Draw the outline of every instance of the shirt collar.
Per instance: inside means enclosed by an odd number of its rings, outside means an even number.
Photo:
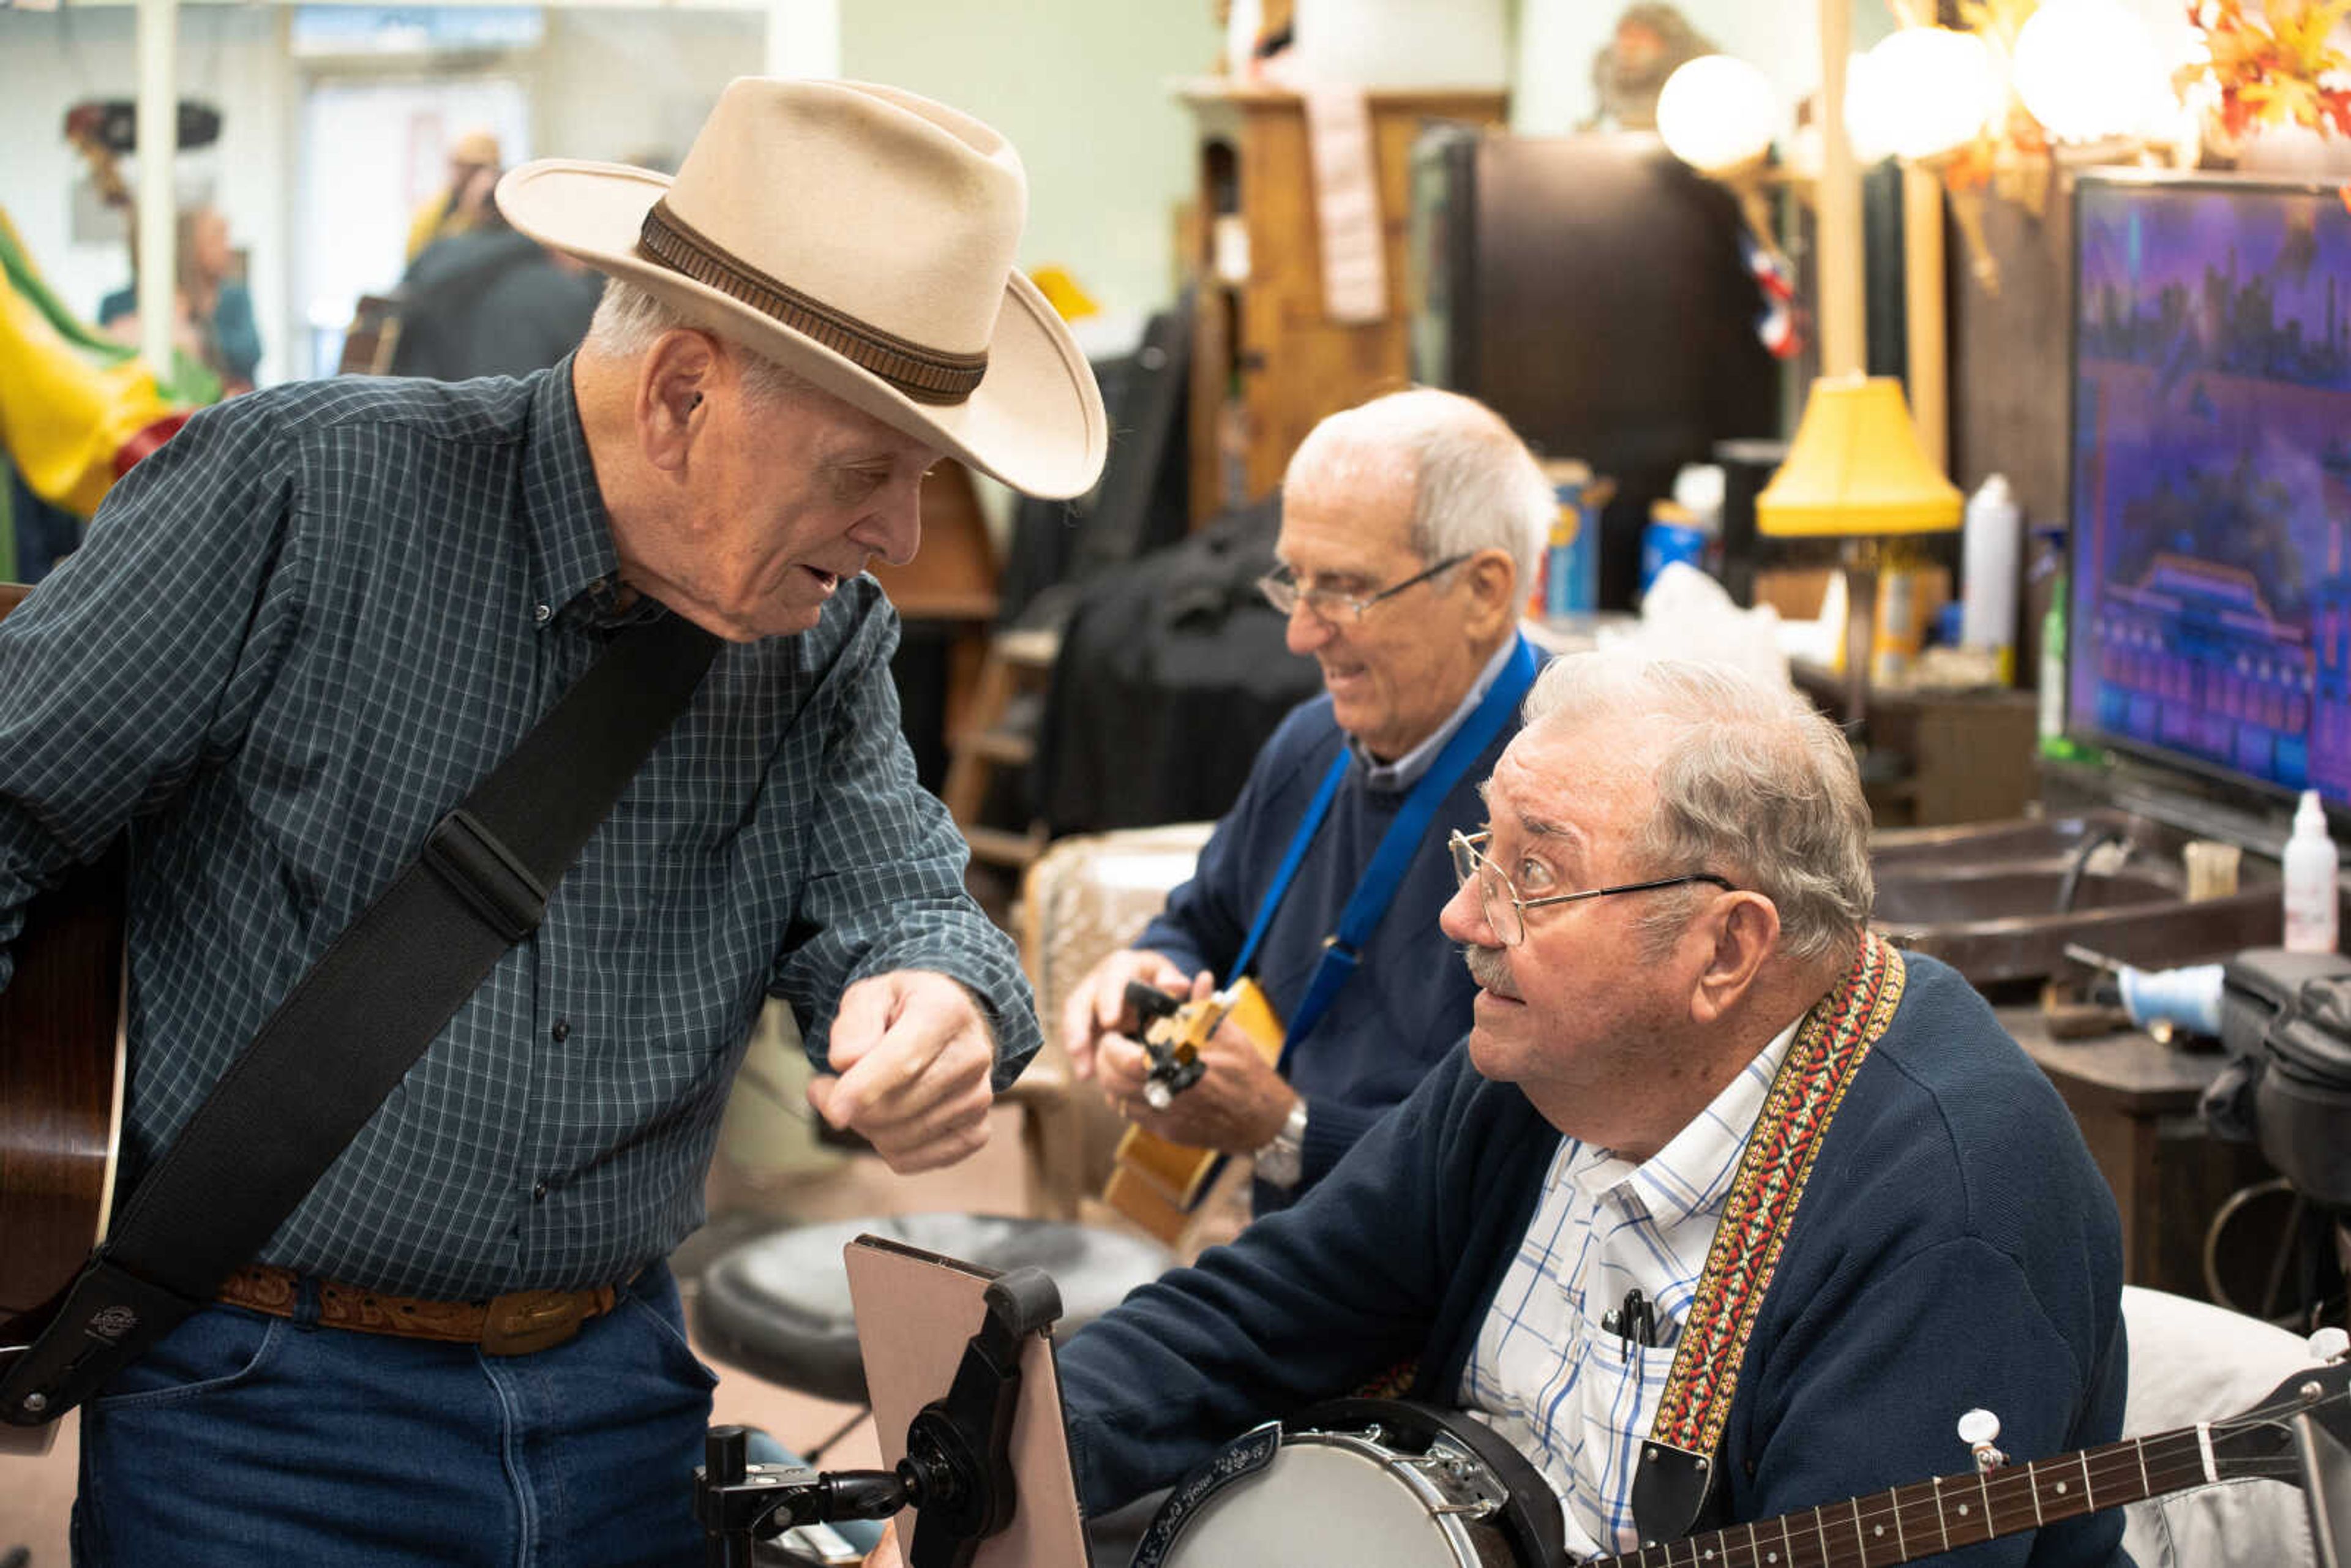
[[[1459,704],[1428,737],[1393,762],[1380,763],[1354,736],[1348,735],[1349,749],[1365,769],[1365,785],[1369,789],[1399,792],[1408,790],[1428,769],[1446,743],[1477,708],[1516,652],[1519,638],[1513,633],[1489,659]]]
[[[568,356],[538,378],[533,397],[522,476],[522,513],[533,559],[534,618],[543,626],[567,612],[584,595],[579,612],[599,622],[617,617],[618,562],[608,513],[597,485],[571,378],[573,357]]]
[[[1806,1015],[1801,1016],[1778,1033],[1716,1097],[1655,1155],[1638,1164],[1608,1157],[1577,1171],[1573,1178],[1593,1197],[1613,1189],[1646,1210],[1656,1223],[1668,1227],[1700,1212],[1718,1209],[1727,1197],[1771,1084]]]

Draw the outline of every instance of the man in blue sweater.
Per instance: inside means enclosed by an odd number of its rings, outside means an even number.
[[[2000,1417],[1999,1447],[2023,1461],[2115,1439],[2126,1387],[2116,1207],[2053,1090],[1954,972],[1869,936],[1868,813],[1843,737],[1788,691],[1698,664],[1630,666],[1594,655],[1556,662],[1541,678],[1487,791],[1489,831],[1455,845],[1463,884],[1441,915],[1479,987],[1469,1037],[1305,1199],[1136,1294],[1074,1338],[1059,1360],[1080,1490],[1094,1513],[1174,1481],[1251,1427],[1377,1383],[1473,1415],[1528,1458],[1558,1496],[1565,1549],[1581,1557],[1810,1509],[1796,1523],[1858,1561],[1894,1561],[1898,1531],[1938,1528],[1971,1568],[2119,1564],[2121,1520],[2079,1483],[1991,1516],[2010,1532],[1986,1540],[1984,1510],[1896,1514],[1886,1489],[1971,1469],[1956,1418],[1979,1406]],[[1186,1488],[1190,1519],[1216,1507]]]
[[[1240,796],[1205,847],[1192,880],[1176,889],[1134,948],[1109,956],[1075,988],[1063,1011],[1063,1040],[1078,1076],[1094,1076],[1132,1123],[1176,1144],[1254,1158],[1259,1213],[1307,1191],[1381,1114],[1405,1097],[1468,1024],[1473,986],[1443,955],[1435,915],[1453,892],[1447,835],[1481,818],[1477,791],[1510,737],[1538,660],[1518,632],[1518,610],[1556,504],[1533,459],[1503,421],[1473,399],[1419,388],[1383,397],[1318,423],[1290,459],[1268,599],[1290,616],[1289,648],[1320,664],[1327,692],[1293,711],[1261,750]],[[1207,1045],[1204,1079],[1157,1113],[1140,1099],[1146,1062],[1124,987],[1136,980],[1177,996],[1200,994],[1250,973],[1287,1030],[1279,1071],[1229,1023]]]

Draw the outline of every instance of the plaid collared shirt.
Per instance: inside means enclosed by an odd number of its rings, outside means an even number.
[[[413,859],[427,830],[514,746],[614,635],[617,562],[564,362],[528,380],[440,384],[340,378],[248,395],[205,412],[114,488],[80,551],[0,627],[0,986],[27,897],[129,825],[132,1074],[123,1145],[131,1173],[153,1159],[329,942]],[[451,1299],[617,1281],[665,1253],[701,1222],[704,1175],[734,1069],[765,996],[788,999],[820,1061],[838,995],[852,979],[901,968],[937,970],[972,988],[997,1033],[1000,1088],[1038,1046],[1032,1001],[1011,947],[963,891],[964,844],[940,805],[915,785],[888,665],[897,622],[873,580],[845,581],[810,632],[723,647],[695,697],[555,891],[538,935],[509,952],[264,1251],[263,1260],[386,1291]]]
[[[1561,1496],[1567,1548],[1575,1556],[1611,1554],[1638,1547],[1630,1499],[1638,1452],[1656,1415],[1726,1197],[1771,1083],[1797,1031],[1792,1023],[1659,1152],[1638,1166],[1573,1138],[1563,1138],[1519,1250],[1499,1289],[1465,1372],[1459,1399],[1536,1464]],[[1643,1348],[1602,1325],[1635,1288],[1655,1306],[1655,1347]]]

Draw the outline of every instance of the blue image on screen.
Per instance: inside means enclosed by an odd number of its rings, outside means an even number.
[[[2083,179],[2075,208],[2067,727],[2080,738],[2280,795],[2315,787],[2336,810],[2351,809],[2351,209],[2336,188],[2201,177]]]

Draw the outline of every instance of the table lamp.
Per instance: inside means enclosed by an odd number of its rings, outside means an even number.
[[[1858,727],[1864,716],[1875,623],[1879,551],[1885,539],[1957,529],[1964,498],[1925,454],[1897,380],[1848,373],[1825,375],[1813,382],[1786,460],[1756,499],[1756,528],[1762,537],[1840,539],[1848,588],[1844,664],[1850,688],[1848,723]]]
[[[1848,722],[1858,734],[1865,716],[1880,541],[1888,538],[1957,528],[1963,497],[1923,451],[1898,382],[1865,375],[1859,181],[1844,122],[1850,6],[1840,0],[1818,0],[1823,78],[1819,116],[1823,165],[1817,197],[1822,375],[1810,391],[1788,458],[1757,499],[1757,532],[1765,537],[1834,538],[1843,540],[1849,592],[1845,664],[1850,691]]]

